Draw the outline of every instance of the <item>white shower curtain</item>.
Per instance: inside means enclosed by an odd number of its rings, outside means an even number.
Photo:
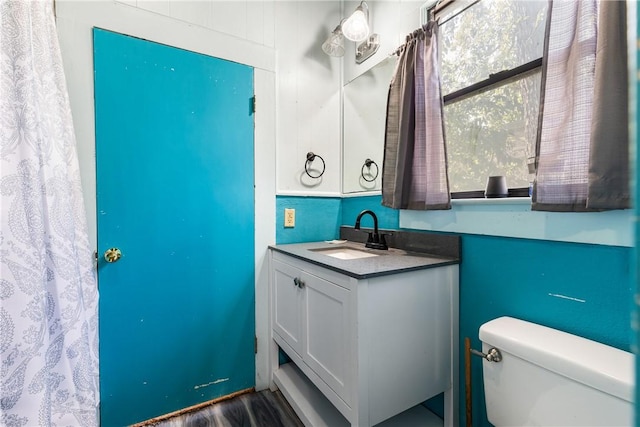
[[[0,426],[98,426],[99,383],[98,378],[97,290],[92,255],[88,240],[73,127],[54,19],[52,1],[1,0],[0,8]]]

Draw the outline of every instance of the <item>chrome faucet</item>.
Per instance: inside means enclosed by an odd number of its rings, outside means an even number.
[[[384,234],[380,234],[378,228],[378,220],[376,215],[373,211],[369,210],[364,210],[357,216],[355,225],[353,229],[360,230],[360,223],[361,219],[365,214],[369,214],[373,218],[374,224],[374,232],[368,234],[368,239],[364,247],[375,249],[387,250],[388,248]]]

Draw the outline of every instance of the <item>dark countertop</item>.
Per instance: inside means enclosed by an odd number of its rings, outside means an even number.
[[[327,268],[357,279],[363,279],[410,271],[456,264],[460,263],[460,258],[414,252],[409,252],[404,250],[391,248],[387,250],[366,249],[364,244],[351,241],[343,243],[318,242],[274,245],[269,247],[274,250],[311,263],[323,267]],[[344,247],[352,248],[378,254],[380,256],[347,260],[331,257],[321,252],[314,252],[313,249],[345,248]]]

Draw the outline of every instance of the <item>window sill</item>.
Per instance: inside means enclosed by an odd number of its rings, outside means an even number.
[[[493,199],[453,199],[451,210],[423,211],[401,210],[399,214],[399,224],[401,228],[466,234],[473,234],[556,241],[630,247],[634,246],[633,219],[633,210],[621,210],[601,212],[562,213],[554,212],[532,211],[530,197],[509,197]]]
[[[452,199],[451,202],[452,206],[461,205],[516,205],[531,204],[531,197],[505,197],[503,198],[480,198],[458,199]]]

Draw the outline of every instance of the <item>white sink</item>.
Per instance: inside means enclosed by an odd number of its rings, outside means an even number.
[[[331,248],[311,249],[312,251],[336,258],[346,260],[350,260],[373,257],[379,256],[380,255],[370,252],[366,251],[348,247],[339,247],[337,248]]]

